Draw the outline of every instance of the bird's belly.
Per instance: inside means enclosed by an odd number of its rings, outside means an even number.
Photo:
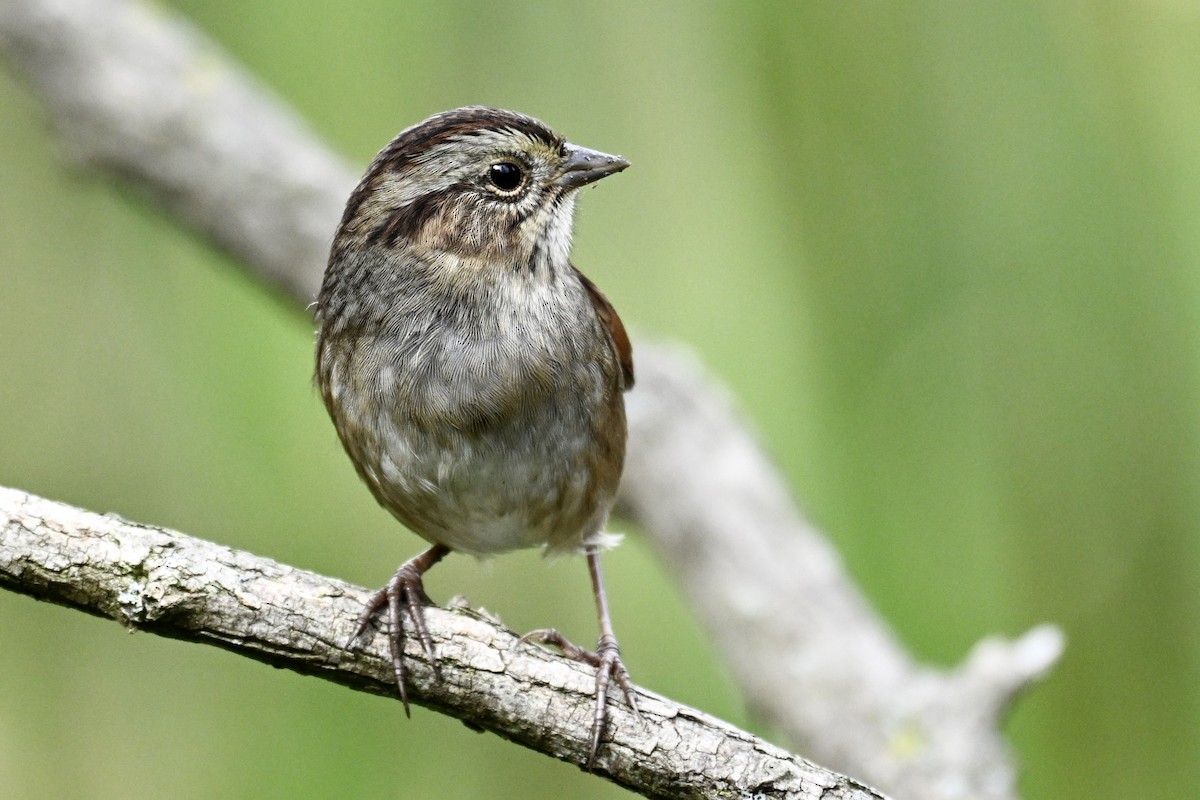
[[[569,439],[558,435],[555,441],[538,440],[539,431],[531,430],[524,436],[505,431],[467,437],[456,432],[428,435],[418,430],[392,428],[384,434],[390,442],[379,455],[378,477],[381,500],[405,523],[424,538],[467,553],[485,554],[546,545],[559,549],[575,549],[602,527],[611,501],[611,490],[603,497],[589,462],[589,437],[580,432]]]
[[[584,346],[588,336],[561,334],[570,327],[558,317],[535,325],[508,319],[478,319],[457,328],[420,316],[403,319],[403,326],[386,334],[324,340],[322,389],[343,443],[378,501],[422,538],[466,553],[487,554],[543,545],[552,551],[575,551],[584,546],[604,543],[602,530],[613,501],[624,458],[625,417],[615,360],[607,350],[596,353]],[[577,308],[558,309],[570,319],[583,315]]]

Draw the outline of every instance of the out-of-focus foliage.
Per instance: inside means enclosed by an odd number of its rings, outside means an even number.
[[[583,198],[575,255],[636,329],[690,341],[739,397],[811,515],[834,537],[864,589],[920,657],[950,666],[982,635],[1057,620],[1069,633],[1069,653],[1052,680],[1023,699],[1010,726],[1028,799],[1190,795],[1200,783],[1200,636],[1200,8],[1179,2],[1015,4],[689,4],[287,3],[190,0],[173,4],[296,107],[337,148],[362,165],[398,129],[440,109],[479,101],[540,115],[579,143],[626,155],[635,166]],[[0,74],[0,484],[178,529],[373,586],[418,547],[360,488],[310,385],[311,326],[138,197],[63,166],[34,99]],[[0,781],[5,797],[617,797],[619,789],[422,710],[406,721],[398,706],[197,646],[122,633],[116,625],[12,595],[0,595]],[[735,692],[668,579],[635,535],[609,559],[611,594],[627,660],[638,682],[747,725]],[[594,635],[584,567],[520,554],[485,564],[452,558],[429,579],[438,599],[462,592],[520,629],[555,623],[582,641]]]

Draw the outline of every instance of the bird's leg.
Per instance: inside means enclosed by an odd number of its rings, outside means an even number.
[[[594,666],[597,670],[595,693],[596,702],[591,732],[591,740],[586,767],[590,771],[595,760],[607,722],[607,697],[610,684],[614,679],[623,692],[626,701],[636,716],[640,717],[630,676],[621,659],[619,647],[613,629],[603,582],[598,549],[589,546],[586,555],[598,612],[600,632],[599,642],[595,652],[586,650],[573,644],[555,629],[541,629],[533,631],[520,638],[522,642],[533,640],[556,647],[569,659]]]
[[[375,613],[387,608],[388,636],[393,668],[402,702],[407,716],[411,716],[406,689],[407,670],[403,659],[404,632],[401,609],[407,608],[413,626],[436,677],[440,680],[441,676],[431,638],[425,624],[423,606],[433,604],[423,588],[423,574],[450,552],[450,548],[437,544],[402,564],[387,584],[369,599],[347,647],[351,647],[369,629]]]

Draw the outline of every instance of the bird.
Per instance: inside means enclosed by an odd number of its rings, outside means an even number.
[[[364,607],[350,644],[367,634],[377,613],[386,620],[393,670],[405,713],[409,713],[404,655],[405,615],[438,680],[442,677],[423,611],[432,602],[424,589],[423,574],[451,552],[483,557],[523,548],[542,548],[546,554],[583,554],[589,570],[601,633],[594,651],[575,646],[553,628],[534,630],[521,639],[546,644],[597,669],[587,768],[592,769],[608,722],[607,696],[614,682],[637,718],[641,716],[613,628],[599,556],[619,538],[605,532],[624,464],[627,429],[623,394],[635,383],[631,343],[619,315],[605,296],[569,259],[578,190],[630,166],[623,158],[573,144],[538,119],[514,111],[472,105],[439,113],[400,132],[379,152],[350,196],[337,229],[316,303],[316,383],[347,455],[378,503],[431,546],[404,563]]]

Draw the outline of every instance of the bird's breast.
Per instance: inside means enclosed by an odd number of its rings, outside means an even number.
[[[611,505],[623,462],[625,423],[615,360],[583,292],[534,287],[502,289],[503,294],[430,303],[401,316],[389,316],[385,329],[354,334],[351,341],[322,340],[321,347],[338,349],[337,358],[322,359],[321,386],[343,442],[377,499],[418,534],[464,552],[485,553],[542,545],[569,550],[598,535]]]

